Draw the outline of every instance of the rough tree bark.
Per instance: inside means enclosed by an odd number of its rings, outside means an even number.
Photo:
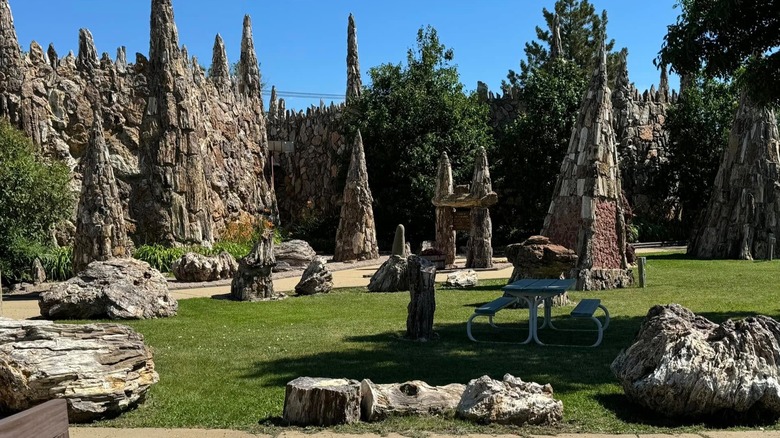
[[[437,337],[433,330],[433,323],[435,308],[435,284],[436,268],[434,264],[416,255],[408,257],[408,269],[410,292],[410,302],[408,306],[407,331],[405,336],[409,339],[424,341],[431,340]]]
[[[287,383],[286,388],[283,416],[284,420],[290,423],[303,426],[311,425],[320,426],[325,426],[354,423],[360,420],[360,382],[355,380],[324,378],[301,377]]]
[[[465,384],[450,384],[445,386],[433,387],[422,381],[416,380],[403,383],[383,384],[376,384],[365,378],[361,383],[361,391],[362,397],[361,406],[362,420],[367,421],[380,421],[391,415],[433,415],[442,414],[456,409],[465,389]]]

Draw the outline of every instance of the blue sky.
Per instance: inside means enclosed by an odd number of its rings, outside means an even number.
[[[239,58],[243,14],[252,15],[255,41],[264,81],[282,91],[344,95],[346,84],[346,29],[349,12],[353,13],[357,22],[361,69],[365,83],[368,68],[387,62],[397,63],[404,60],[407,49],[415,45],[416,30],[429,24],[436,28],[443,43],[454,50],[461,79],[467,90],[474,90],[478,80],[486,82],[492,90],[498,90],[509,69],[519,69],[524,43],[535,38],[534,26],[543,25],[542,8],[552,9],[555,0],[489,0],[477,1],[447,0],[397,0],[391,1],[331,0],[262,1],[258,0],[172,0],[181,42],[205,67],[210,64],[214,37],[218,32],[224,38],[231,64]],[[78,28],[86,27],[93,33],[99,54],[107,51],[114,58],[118,46],[127,45],[128,60],[133,62],[135,52],[148,53],[150,0],[9,0],[21,46],[26,48],[33,39],[46,48],[52,41],[61,57],[78,47]],[[673,9],[676,0],[591,0],[597,10],[607,9],[609,17],[608,35],[616,40],[616,48],[629,47],[629,77],[642,90],[658,83],[659,73],[651,63],[661,46],[668,25],[675,21],[680,9]],[[303,108],[320,100],[287,98],[287,108]],[[672,86],[676,89],[677,81],[672,77]]]

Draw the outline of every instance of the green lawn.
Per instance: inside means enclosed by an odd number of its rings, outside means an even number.
[[[151,389],[146,403],[137,410],[99,425],[122,427],[183,427],[230,428],[269,432],[280,431],[285,383],[299,376],[366,378],[382,383],[419,379],[435,385],[469,381],[485,374],[499,379],[507,372],[528,381],[551,384],[564,405],[564,424],[554,431],[603,432],[663,431],[676,432],[701,429],[709,425],[683,424],[658,418],[627,402],[608,367],[620,350],[630,344],[647,310],[655,304],[678,303],[716,322],[762,313],[777,318],[780,314],[780,261],[767,262],[687,260],[680,254],[661,254],[648,257],[648,287],[598,292],[574,292],[571,297],[599,297],[609,309],[613,318],[602,345],[594,349],[470,343],[465,334],[465,322],[475,306],[497,297],[504,281],[487,281],[473,291],[437,290],[435,325],[441,339],[422,344],[403,340],[408,293],[372,294],[360,289],[343,289],[323,296],[293,297],[280,302],[246,303],[215,299],[181,300],[178,317],[127,323],[143,333],[152,349],[161,381]],[[522,432],[518,429],[474,425],[450,418],[396,418],[380,423],[336,428],[346,432],[398,432],[410,434],[421,431],[460,432]],[[499,313],[503,320],[527,317],[527,310],[509,310]],[[543,339],[552,341],[571,334],[543,333]],[[565,341],[592,341],[580,334]],[[555,310],[555,315],[567,315],[571,308]],[[485,336],[484,324],[476,329]]]

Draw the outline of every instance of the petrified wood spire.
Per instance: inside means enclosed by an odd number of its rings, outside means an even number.
[[[20,122],[19,109],[23,75],[22,66],[22,56],[15,28],[11,9],[8,0],[0,0],[0,74],[0,90],[4,90],[0,97],[0,116],[9,117],[12,123],[18,126]]]
[[[454,228],[454,215],[455,209],[450,206],[436,206],[436,239],[435,248],[445,255],[445,267],[454,265],[456,252],[456,232]],[[438,164],[435,194],[435,199],[441,199],[453,194],[454,188],[452,172],[450,161],[446,152],[442,152]]]
[[[369,185],[362,137],[359,130],[354,142],[351,160],[345,187],[339,225],[337,232],[335,249],[333,261],[366,260],[379,258],[374,218],[372,207],[373,200]]]
[[[583,100],[566,155],[563,161],[542,233],[555,243],[574,250],[579,257],[575,272],[578,289],[600,289],[622,287],[631,283],[633,278],[627,264],[625,253],[625,227],[615,135],[612,126],[612,108],[609,89],[607,84],[606,51],[602,42],[599,62]]]
[[[89,143],[85,155],[82,159],[83,175],[82,187],[78,205],[76,232],[72,256],[74,273],[78,273],[84,270],[89,263],[96,260],[103,261],[113,258],[129,256],[128,241],[120,197],[103,134],[102,114],[96,109]]]
[[[212,61],[210,78],[218,89],[223,92],[230,89],[231,85],[230,72],[230,67],[228,61],[225,45],[221,35],[217,34],[215,38]]]
[[[135,207],[141,237],[144,241],[165,243],[186,242],[198,243],[213,240],[203,165],[201,146],[196,131],[197,104],[193,100],[193,92],[188,78],[187,60],[180,54],[177,28],[175,24],[171,0],[152,0],[150,56],[148,66],[149,96],[141,127],[140,167],[148,187],[142,193],[141,200]]]
[[[237,80],[239,93],[248,96],[254,96],[259,97],[261,92],[261,78],[258,60],[254,45],[251,16],[247,15],[244,17],[240,59],[238,66],[238,76]]]
[[[99,68],[100,65],[97,52],[92,34],[88,29],[83,28],[79,30],[79,47],[77,59],[77,67],[81,70],[87,72]]]
[[[125,73],[127,69],[128,65],[127,61],[126,48],[125,46],[121,46],[117,48],[115,64],[116,68],[119,73]]]
[[[664,103],[668,102],[670,90],[667,69],[667,67],[662,65],[661,68],[659,88],[658,90],[660,98],[660,102]]]
[[[560,17],[555,13],[553,24],[552,35],[552,40],[550,50],[550,60],[554,60],[559,58],[562,56],[563,52],[562,42],[560,28]]]
[[[57,67],[59,62],[59,58],[56,50],[53,44],[54,43],[50,43],[47,50],[47,54],[50,65],[55,71]]]
[[[351,13],[348,20],[347,63],[347,89],[346,96],[347,100],[360,97],[362,89],[362,82],[359,63],[357,35],[356,27],[353,15]]]
[[[710,258],[758,259],[767,257],[769,242],[780,235],[780,193],[777,188],[780,184],[780,140],[775,112],[770,108],[758,107],[743,93],[730,133],[728,146],[723,155],[703,221],[689,245],[688,252],[695,257]]]
[[[492,225],[488,206],[478,206],[472,208],[470,213],[471,219],[471,230],[468,245],[466,268],[492,268]],[[480,147],[476,154],[474,174],[469,194],[475,199],[481,199],[493,193],[486,152],[484,148]]]

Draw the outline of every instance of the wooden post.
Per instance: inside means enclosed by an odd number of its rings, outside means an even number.
[[[768,239],[767,257],[767,260],[772,261],[773,259],[774,252],[774,248],[776,241],[776,239],[771,233]]]
[[[638,260],[639,282],[639,284],[641,288],[645,288],[646,286],[646,257],[639,257]]]
[[[436,268],[433,263],[416,255],[408,257],[408,271],[410,291],[410,302],[408,306],[407,329],[406,335],[407,339],[424,341],[434,339],[436,335],[433,330],[433,323],[435,308],[435,284]]]

